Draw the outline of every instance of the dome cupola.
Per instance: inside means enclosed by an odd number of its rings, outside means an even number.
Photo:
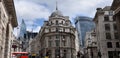
[[[55,11],[51,14],[51,17],[56,17],[56,16],[60,17],[64,15],[60,12],[62,11],[57,10]]]
[[[56,1],[56,10],[52,13],[50,17],[54,17],[58,16],[59,17],[63,16],[62,12],[58,10],[57,3]]]

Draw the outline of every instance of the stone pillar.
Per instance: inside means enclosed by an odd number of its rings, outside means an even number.
[[[115,20],[116,18],[116,22],[117,26],[119,37],[120,35],[120,17],[118,16],[116,16]],[[119,38],[120,40],[120,37]]]
[[[67,57],[65,58],[71,58],[71,50],[69,48],[67,51],[67,55],[66,53]]]
[[[55,58],[55,49],[53,49],[52,52],[52,58]]]

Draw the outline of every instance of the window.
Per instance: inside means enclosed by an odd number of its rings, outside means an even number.
[[[49,36],[49,39],[51,39],[51,36]]]
[[[120,46],[119,42],[116,42],[116,48],[120,48]]]
[[[63,21],[60,22],[63,24]]]
[[[51,32],[51,29],[49,29],[49,32]]]
[[[62,38],[65,39],[65,35],[63,35]]]
[[[111,39],[111,34],[110,33],[106,33],[106,39]]]
[[[114,52],[112,51],[108,51],[108,58],[113,58],[114,54]]]
[[[69,24],[69,22],[64,23],[66,24],[67,27]]]
[[[59,32],[58,28],[56,28],[56,32]]]
[[[110,31],[110,24],[105,24],[105,29],[106,31]]]
[[[51,26],[53,24],[52,20],[51,22]]]
[[[63,32],[65,32],[65,28],[63,28]]]
[[[117,26],[118,25],[114,24],[113,25],[114,30],[117,30]]]
[[[112,48],[112,43],[111,42],[107,42],[107,46],[108,48]]]
[[[52,41],[48,41],[48,47],[52,47]]]
[[[63,46],[66,46],[66,41],[63,41]]]
[[[88,40],[91,40],[89,37]]]
[[[58,20],[56,20],[56,25],[58,25]]]
[[[112,16],[113,15],[113,11],[111,11],[113,10],[109,11],[109,15]]]
[[[111,58],[119,58],[120,51],[113,50],[115,51],[108,51],[108,57]]]
[[[66,52],[68,51],[64,50],[63,51],[63,57],[61,58],[66,58],[66,54],[68,54]]]
[[[114,38],[117,39],[119,39],[119,36],[117,32],[114,33]]]
[[[109,21],[109,16],[107,15],[105,16],[104,17],[104,21]]]
[[[67,40],[63,39],[62,38],[63,46],[66,46],[66,41]]]
[[[60,38],[59,35],[56,35],[56,39],[59,39]]]
[[[56,47],[59,47],[60,45],[60,41],[59,40],[55,40],[56,43]]]
[[[60,58],[60,49],[56,49],[55,52],[55,58]]]
[[[116,18],[113,17],[113,21],[116,21]]]

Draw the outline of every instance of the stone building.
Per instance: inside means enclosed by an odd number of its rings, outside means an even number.
[[[98,52],[97,47],[97,43],[96,34],[94,30],[91,31],[87,32],[86,31],[85,42],[85,50],[84,48],[85,52],[84,50],[85,54],[84,52],[85,58],[97,58],[97,54]]]
[[[46,57],[53,58],[74,58],[76,57],[76,53],[75,40],[76,39],[75,35],[75,31],[76,31],[74,27],[72,25],[70,21],[68,16],[63,16],[63,15],[56,7],[56,10],[49,16],[49,20],[44,22],[44,24],[41,28],[37,37],[38,37],[37,40],[38,41],[39,39],[39,44],[41,45],[37,47],[40,47],[39,52],[40,57],[42,58]]]
[[[11,48],[12,46],[11,52],[20,52],[21,50],[21,45],[19,41],[18,39],[17,41],[17,39],[14,35],[11,43],[12,43],[12,44]]]
[[[38,50],[36,47],[37,43],[36,45],[37,42],[36,39],[31,39],[29,42],[29,52],[32,54],[37,52],[34,50]]]
[[[25,21],[22,19],[22,21],[19,27],[18,26],[19,31],[18,34],[19,32],[18,36],[17,40],[18,38],[20,45],[21,43],[21,47],[17,47],[22,49],[20,50],[25,52],[26,51],[27,43],[26,45],[27,41],[27,33]]]
[[[111,5],[111,10],[115,11],[114,12],[114,14],[113,19],[117,21],[116,22],[118,30],[119,36],[120,34],[120,0],[113,0],[112,7]],[[119,39],[120,39],[120,38],[119,37]]]
[[[98,44],[98,53],[99,51],[98,55],[99,57],[104,58],[118,58],[119,56],[120,50],[120,46],[118,33],[117,29],[116,22],[113,18],[113,14],[115,13],[111,10],[110,11],[110,6],[106,6],[106,7],[102,9],[103,8],[97,8],[97,11],[94,18],[94,21],[96,25],[95,32],[96,30],[96,36]]]
[[[17,25],[17,20],[14,6],[13,0],[0,0],[0,58],[9,58],[11,55],[11,50],[10,52],[11,45],[11,41],[13,33],[13,28],[16,27],[17,27],[18,23]]]
[[[10,45],[11,43],[10,53],[11,51],[11,58],[13,57],[13,54],[12,53],[16,52],[20,52],[21,51],[21,47],[20,49],[21,45],[15,36],[16,35],[13,35],[11,41]],[[9,58],[10,58],[10,57],[9,56]]]
[[[31,52],[31,47],[34,47],[31,45],[35,45],[33,44],[37,42],[38,41],[34,42],[34,41],[36,38],[38,33],[34,32],[27,31],[26,38],[26,43],[25,41],[26,45],[25,44],[26,50],[27,52]],[[37,48],[36,49],[37,51]]]

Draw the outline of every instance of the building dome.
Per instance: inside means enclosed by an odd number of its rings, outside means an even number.
[[[51,17],[59,16],[63,16],[64,15],[60,12],[62,11],[57,10],[55,11],[51,14]]]

